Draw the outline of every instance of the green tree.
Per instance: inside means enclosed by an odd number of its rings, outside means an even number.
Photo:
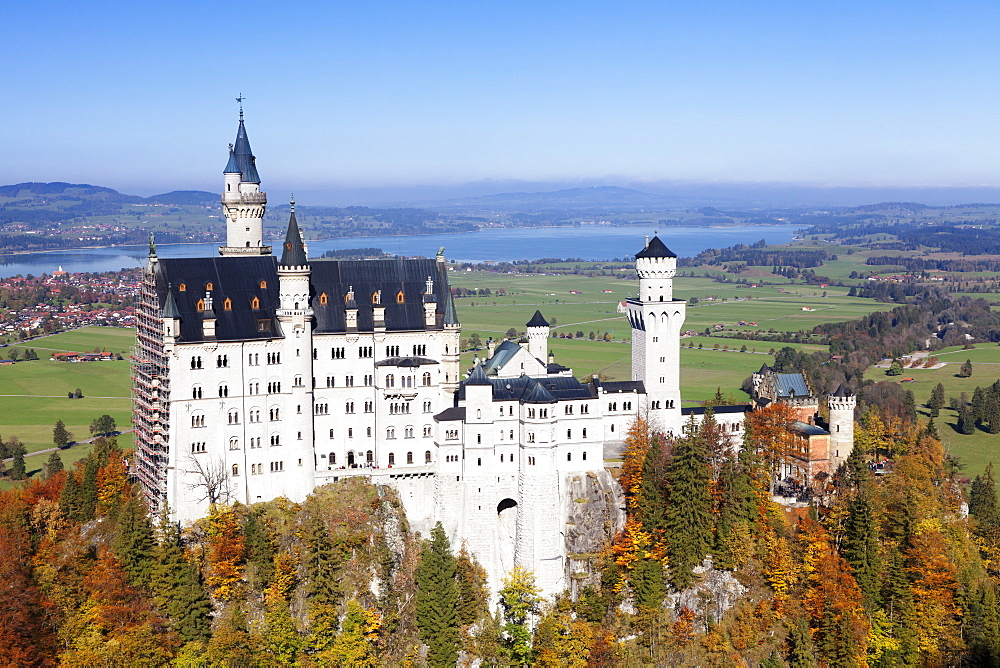
[[[50,454],[43,468],[43,475],[46,480],[60,471],[64,470],[64,464],[57,450],[50,453]]]
[[[517,330],[512,327],[507,330],[506,334],[505,335],[507,339],[513,339],[517,337]]]
[[[937,417],[941,408],[945,406],[946,397],[945,394],[945,389],[942,383],[938,383],[933,389],[927,405],[931,410],[931,417]]]
[[[677,440],[674,445],[672,458],[667,469],[667,485],[669,497],[665,521],[671,584],[678,589],[684,589],[693,581],[694,575],[691,569],[701,563],[713,544],[710,487],[711,471],[707,462],[708,454],[707,442],[702,434],[696,433]]]
[[[73,435],[67,430],[63,421],[60,418],[55,424],[53,431],[53,443],[57,448],[64,449],[73,439]]]
[[[870,610],[874,610],[879,605],[881,582],[881,559],[877,525],[871,506],[869,484],[869,480],[863,480],[857,496],[850,502],[845,527],[845,531],[841,544],[841,553],[852,569],[856,581]]]
[[[505,637],[505,644],[510,655],[510,665],[515,666],[529,665],[531,659],[531,632],[530,625],[531,617],[538,613],[541,601],[540,590],[536,587],[534,573],[516,565],[505,580],[499,594],[505,623],[503,629]]]
[[[420,564],[415,573],[417,588],[415,607],[416,622],[422,639],[429,647],[428,663],[433,666],[454,666],[458,659],[459,630],[456,614],[457,601],[456,560],[451,551],[448,539],[440,522],[431,530],[431,539],[424,542]]]
[[[817,651],[813,641],[809,626],[804,616],[797,615],[790,621],[787,639],[788,649],[786,660],[789,668],[818,668]]]
[[[179,530],[176,525],[170,522],[165,511],[159,522],[159,540],[153,551],[150,588],[154,596],[154,602],[159,610],[167,617],[178,634],[186,642],[207,641],[211,636],[210,616],[211,605],[199,579],[197,568],[185,558]]]
[[[132,494],[117,513],[117,527],[112,543],[112,547],[132,585],[138,587],[148,586],[151,577],[152,555],[155,543],[152,527],[147,514],[145,505],[136,494]]]
[[[315,606],[337,606],[340,602],[343,595],[339,585],[340,577],[340,565],[346,556],[335,548],[323,517],[315,515],[307,519],[304,534],[306,545],[303,558],[307,581],[306,590],[311,604]]]
[[[971,377],[973,370],[971,360],[967,359],[961,366],[958,376],[965,378]]]
[[[898,359],[894,359],[886,372],[886,375],[895,376],[902,375],[903,371],[903,368],[901,363]]]
[[[488,600],[489,596],[486,571],[474,558],[463,545],[456,559],[457,601],[456,611],[457,621],[460,626],[467,626],[473,624],[488,615]]]
[[[294,664],[302,647],[302,639],[295,626],[287,601],[276,597],[267,604],[264,616],[264,621],[266,629],[264,635],[264,649],[276,665],[287,666]]]
[[[961,403],[958,408],[958,417],[956,427],[959,433],[967,435],[975,434],[975,421],[972,416],[972,412],[967,404]]]
[[[93,420],[89,428],[92,435],[103,435],[110,434],[117,430],[116,422],[114,418],[107,414],[105,414]]]
[[[23,452],[18,452],[14,455],[12,464],[8,475],[12,480],[19,481],[24,480],[27,476],[26,465]]]
[[[77,520],[81,522],[87,522],[94,518],[97,505],[97,475],[100,464],[95,450],[86,459],[80,484],[79,495],[78,515]]]
[[[981,526],[997,526],[1000,522],[1000,515],[998,511],[997,494],[992,462],[990,462],[982,475],[977,475],[970,486],[969,499],[969,512],[977,520]]]
[[[739,526],[751,527],[757,512],[757,503],[752,480],[749,474],[735,457],[727,457],[722,464],[717,482],[718,502],[716,521],[715,565],[720,568],[734,568],[729,541],[730,537]]]
[[[478,349],[482,347],[482,343],[479,334],[474,332],[470,335],[469,340],[469,346],[473,348]]]

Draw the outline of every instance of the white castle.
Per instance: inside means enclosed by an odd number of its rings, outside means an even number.
[[[262,243],[266,203],[241,112],[237,136],[225,170],[222,203],[227,222],[227,240],[218,257],[159,259],[151,242],[139,312],[133,384],[136,453],[134,469],[153,512],[166,508],[181,522],[203,517],[211,502],[255,503],[281,497],[300,502],[316,487],[355,475],[398,491],[412,528],[426,534],[440,520],[455,546],[464,543],[486,568],[494,589],[514,564],[533,570],[545,594],[560,592],[569,584],[573,553],[581,551],[578,532],[570,529],[576,499],[589,484],[607,489],[616,527],[621,521],[621,496],[605,469],[605,452],[618,454],[630,423],[641,414],[662,431],[679,433],[688,415],[700,416],[705,409],[681,409],[679,353],[686,303],[672,296],[677,257],[655,236],[635,257],[640,294],[625,304],[633,335],[632,380],[619,382],[580,381],[548,354],[549,325],[538,311],[527,325],[527,344],[504,341],[466,375],[459,362],[460,331],[443,258],[346,261],[308,258],[292,206],[280,260]],[[718,410],[716,418],[738,442],[746,405]]]

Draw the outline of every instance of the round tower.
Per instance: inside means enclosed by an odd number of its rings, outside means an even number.
[[[526,326],[526,330],[528,341],[528,349],[530,354],[544,364],[547,363],[548,351],[547,345],[551,329],[550,325],[544,318],[538,309]]]
[[[686,313],[686,301],[673,299],[672,282],[676,272],[676,255],[655,235],[636,256],[636,271],[639,278],[639,297],[627,301],[627,311],[632,328],[632,378],[643,382],[646,393],[647,408],[651,419],[665,432],[679,433],[682,425],[679,377],[680,336]]]
[[[835,392],[827,396],[829,415],[830,447],[829,458],[834,469],[846,461],[853,451],[854,431],[854,416],[856,404],[856,397],[841,384]]]
[[[266,194],[260,190],[260,180],[246,131],[241,107],[238,131],[235,144],[230,144],[228,161],[224,173],[224,187],[221,200],[227,228],[226,246],[220,247],[220,254],[224,256],[243,255],[269,255],[272,247],[263,245],[263,222],[267,201]]]

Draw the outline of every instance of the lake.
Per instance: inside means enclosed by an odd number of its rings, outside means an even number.
[[[342,238],[308,242],[310,257],[317,257],[327,250],[375,247],[394,254],[433,256],[443,245],[447,259],[476,262],[568,257],[596,260],[630,257],[642,249],[645,235],[654,235],[654,229],[641,227],[584,226],[576,227],[483,229],[472,233],[411,236],[386,236]],[[19,254],[0,256],[0,278],[18,275],[50,273],[60,267],[70,273],[112,271],[145,264],[148,246],[143,245]],[[793,237],[796,226],[689,227],[667,227],[659,231],[659,236],[670,249],[681,257],[692,256],[708,248],[719,248],[741,243],[750,244],[763,239],[772,244],[789,242]],[[156,250],[161,258],[202,257],[217,255],[219,243],[159,245]],[[280,241],[273,241],[276,253],[280,255]]]

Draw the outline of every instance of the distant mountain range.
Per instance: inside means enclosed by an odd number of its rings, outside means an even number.
[[[542,192],[516,192],[415,203],[419,206],[436,210],[462,209],[504,211],[538,211],[551,210],[604,209],[618,211],[655,208],[655,209],[676,208],[679,204],[679,198],[654,194],[617,186],[594,186]]]
[[[0,207],[14,207],[31,204],[36,206],[40,201],[90,201],[112,203],[145,203],[183,206],[216,204],[219,199],[219,194],[202,191],[177,191],[146,197],[127,195],[110,188],[85,184],[74,184],[62,182],[41,183],[36,181],[16,184],[0,186],[0,198],[8,198],[14,201],[0,201]]]

